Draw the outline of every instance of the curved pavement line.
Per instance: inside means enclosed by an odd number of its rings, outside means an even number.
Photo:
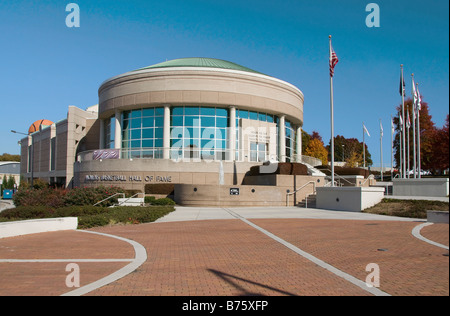
[[[342,278],[365,291],[366,291],[376,296],[391,296],[391,295],[375,287],[370,287],[367,283],[362,281],[351,275],[342,271],[314,256],[302,250],[277,236],[262,228],[229,209],[224,209],[228,212],[233,216],[241,220],[247,224],[258,230],[267,236],[280,243],[291,250],[321,267],[329,271],[337,276]]]
[[[424,237],[420,234],[421,229],[427,226],[433,225],[433,223],[422,223],[424,224],[417,225],[417,226],[413,228],[412,233],[413,236],[419,239],[435,246],[449,250],[449,247],[444,245],[430,240]]]
[[[140,244],[132,240],[108,234],[96,232],[79,230],[81,232],[90,233],[104,236],[118,239],[130,243],[134,248],[135,254],[135,258],[130,264],[103,278],[94,282],[74,290],[61,295],[62,296],[80,296],[86,294],[90,292],[113,282],[129,274],[134,271],[140,266],[147,260],[147,253],[144,247]]]

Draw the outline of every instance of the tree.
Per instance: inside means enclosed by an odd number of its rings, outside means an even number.
[[[6,153],[2,154],[4,155],[0,155],[0,161],[9,161],[20,162],[20,155],[13,155]]]
[[[317,158],[321,160],[323,165],[327,165],[328,163],[328,152],[324,146],[323,142],[318,138],[315,138],[310,140],[308,145],[305,151],[305,155]]]
[[[445,123],[443,127],[435,130],[435,134],[433,144],[432,172],[435,174],[442,174],[445,170],[449,169],[449,115],[447,115]]]
[[[334,138],[335,157],[335,161],[343,161],[349,163],[349,159],[351,159],[350,163],[353,167],[360,166],[360,167],[364,165],[363,158],[363,143],[355,138],[346,138],[343,136],[339,135]],[[366,166],[370,166],[374,163],[371,158],[371,155],[368,149],[367,144],[365,144],[365,150]],[[330,152],[331,142],[330,142],[326,149]],[[328,158],[331,159],[331,152]]]

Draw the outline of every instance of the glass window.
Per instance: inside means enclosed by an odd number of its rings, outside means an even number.
[[[204,127],[214,127],[215,125],[215,117],[202,117],[201,122],[201,126]]]
[[[143,129],[142,132],[142,138],[145,139],[150,138],[154,138],[154,130],[153,128],[149,128],[147,129]]]
[[[184,107],[175,107],[173,108],[172,109],[172,115],[175,116],[180,116],[184,115]]]
[[[164,108],[162,107],[158,107],[160,108],[155,108],[155,116],[164,116]]]
[[[159,138],[162,139],[163,137],[163,128],[155,128],[155,138]]]
[[[131,119],[130,122],[130,128],[141,128],[141,118],[134,118],[136,119]]]
[[[215,116],[215,108],[203,107],[205,108],[201,108],[201,115],[204,116]]]
[[[251,111],[250,113],[249,111],[249,118],[253,120],[258,120],[258,113],[256,112]]]
[[[239,118],[247,119],[249,118],[249,114],[248,111],[243,110],[239,110]]]
[[[155,117],[155,127],[163,127],[164,125],[164,117]]]
[[[186,116],[185,119],[185,125],[183,126],[188,126],[192,127],[195,126],[199,126],[200,122],[200,120],[199,116]]]
[[[220,108],[216,108],[216,116],[221,117],[227,117],[228,115],[228,110],[226,109]]]
[[[137,139],[141,139],[141,131],[143,130],[139,129],[133,129],[135,130],[131,130],[130,138],[134,140]]]
[[[217,117],[216,121],[216,125],[217,127],[224,128],[228,127],[228,120],[227,118]]]
[[[258,113],[259,117],[258,118],[259,120],[264,122],[267,121],[267,115],[264,113]]]
[[[183,116],[172,116],[172,126],[183,126]]]
[[[200,108],[198,107],[185,107],[185,115],[199,115],[200,113]]]
[[[148,109],[143,109],[142,112],[142,116],[144,117],[153,116],[155,115],[155,111],[154,108],[146,108]]]
[[[153,148],[154,146],[154,140],[152,139],[148,140],[143,140],[142,143],[142,147],[145,148]]]
[[[138,118],[142,117],[142,110],[132,110],[130,114],[130,117],[133,118]]]
[[[154,118],[152,117],[144,117],[142,120],[142,126],[143,128],[150,127],[154,127]]]

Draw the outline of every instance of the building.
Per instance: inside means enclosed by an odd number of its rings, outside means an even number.
[[[20,185],[20,162],[8,161],[0,161],[0,181],[1,179],[2,181],[5,176],[8,180],[10,177],[13,177],[16,185]]]
[[[175,191],[182,192],[187,200],[191,191],[198,195],[202,192],[211,199],[223,189],[227,196],[239,195],[239,199],[244,199],[243,192],[247,190],[259,198],[248,199],[248,204],[257,199],[267,204],[267,195],[275,192],[264,190],[270,186],[281,187],[276,203],[285,203],[286,193],[298,186],[311,181],[307,176],[295,180],[289,179],[282,180],[267,176],[251,178],[249,172],[253,166],[259,166],[268,161],[286,163],[302,161],[301,144],[301,128],[303,124],[303,93],[296,87],[289,83],[230,62],[211,58],[183,58],[165,62],[133,71],[111,78],[102,83],[98,91],[99,105],[84,110],[69,106],[67,118],[48,127],[41,129],[22,140],[22,161],[28,161],[23,164],[21,172],[25,178],[36,177],[46,179],[50,182],[68,187],[107,185],[117,185],[129,190],[154,194],[179,196]],[[230,186],[237,190],[242,185],[252,185],[253,189],[245,186],[232,195]],[[263,186],[256,191],[255,185]]]

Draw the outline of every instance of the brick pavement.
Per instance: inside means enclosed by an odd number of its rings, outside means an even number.
[[[232,219],[116,226],[97,228],[92,230],[135,240],[147,249],[148,260],[134,272],[121,279],[92,292],[87,295],[180,295],[210,296],[253,295],[371,295],[358,287],[307,260],[241,221]],[[332,265],[364,281],[367,274],[365,267],[370,261],[381,265],[381,289],[392,295],[448,295],[449,265],[448,257],[442,255],[446,250],[427,244],[411,235],[411,229],[420,223],[397,222],[302,219],[253,219],[252,222]],[[60,258],[112,258],[125,259],[134,257],[133,247],[126,242],[102,236],[73,231],[63,231],[0,239],[0,259]],[[69,291],[64,282],[68,273],[64,270],[66,263],[0,263],[0,295],[59,295]],[[90,283],[119,269],[127,264],[123,262],[94,263],[80,263],[81,285]],[[425,238],[448,244],[448,224],[427,226],[422,232]]]

